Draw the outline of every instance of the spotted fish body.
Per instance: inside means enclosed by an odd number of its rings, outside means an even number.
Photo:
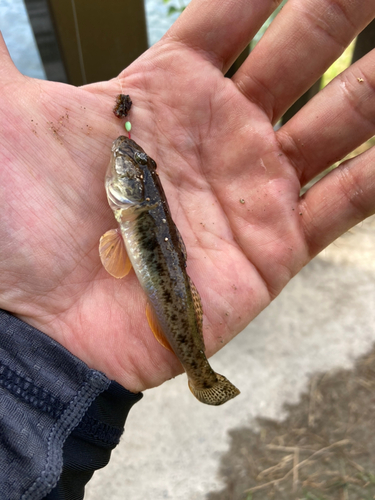
[[[102,262],[109,272],[117,277],[123,277],[118,262],[114,262],[118,253],[113,251],[112,238],[121,237],[126,249],[127,255],[149,302],[146,314],[150,325],[157,339],[166,347],[171,349],[179,359],[187,374],[191,391],[203,403],[219,406],[240,393],[225,377],[214,372],[206,358],[202,329],[203,313],[199,294],[186,272],[186,251],[181,237],[171,217],[164,191],[157,173],[155,161],[146,154],[143,149],[132,140],[122,135],[113,144],[111,158],[106,177],[106,190],[109,203],[119,224],[120,235],[111,230],[102,237],[100,247]],[[109,232],[110,236],[107,242],[106,236]],[[114,264],[116,271],[110,269]]]

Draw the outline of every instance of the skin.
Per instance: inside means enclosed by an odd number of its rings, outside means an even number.
[[[352,226],[375,212],[375,154],[373,149],[339,167],[300,197],[300,187],[375,133],[375,50],[370,53],[330,84],[282,128],[275,133],[271,124],[313,83],[375,15],[374,0],[290,0],[232,80],[223,78],[223,74],[277,4],[269,0],[194,0],[165,37],[115,79],[78,88],[67,85],[30,79],[21,75],[12,64],[4,44],[0,43],[0,118],[1,122],[0,173],[0,306],[48,334],[88,364],[135,392],[154,387],[182,371],[175,356],[156,343],[145,318],[145,297],[133,272],[121,281],[110,277],[101,266],[98,253],[99,236],[117,224],[105,198],[104,179],[112,141],[124,131],[112,112],[115,96],[122,91],[130,95],[134,104],[130,114],[132,136],[156,161],[173,217],[188,249],[188,272],[202,296],[207,354],[211,355],[245,327],[317,253]]]

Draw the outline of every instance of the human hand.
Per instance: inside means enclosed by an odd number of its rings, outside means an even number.
[[[373,149],[339,167],[300,197],[300,187],[375,133],[375,50],[337,78],[276,133],[272,126],[290,105],[309,88],[375,14],[372,0],[309,1],[290,0],[232,80],[222,76],[274,8],[272,0],[193,1],[166,36],[112,81],[77,87],[25,78],[14,68],[2,44],[0,56],[1,105],[0,234],[0,306],[53,337],[85,362],[135,392],[155,386],[182,371],[178,360],[155,341],[145,318],[146,300],[133,272],[122,280],[112,279],[101,266],[98,251],[99,237],[116,224],[105,197],[104,178],[112,141],[124,131],[112,113],[115,97],[119,92],[129,93],[134,103],[130,117],[133,126],[132,137],[155,159],[174,219],[185,241],[188,255],[188,271],[202,297],[204,313],[204,334],[208,356],[216,351],[244,328],[309,260],[343,232],[375,211],[375,178]]]

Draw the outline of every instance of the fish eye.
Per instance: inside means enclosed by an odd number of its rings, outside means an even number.
[[[136,152],[134,155],[134,159],[138,164],[142,165],[146,165],[147,163],[148,157],[146,153],[140,152]]]

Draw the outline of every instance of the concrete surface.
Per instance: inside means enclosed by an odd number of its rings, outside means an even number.
[[[220,458],[228,448],[228,431],[245,425],[256,429],[255,417],[282,419],[284,415],[283,406],[285,402],[296,403],[302,392],[307,390],[308,379],[312,374],[341,367],[350,368],[358,357],[371,349],[375,340],[375,218],[372,217],[343,236],[315,259],[294,278],[275,301],[223,350],[211,359],[214,369],[224,374],[240,388],[242,395],[222,407],[207,407],[195,401],[187,388],[185,376],[181,376],[156,389],[146,392],[143,399],[130,411],[125,433],[108,466],[97,473],[87,487],[85,500],[143,500],[147,499],[202,500],[208,493],[223,488],[223,483],[218,474]]]

